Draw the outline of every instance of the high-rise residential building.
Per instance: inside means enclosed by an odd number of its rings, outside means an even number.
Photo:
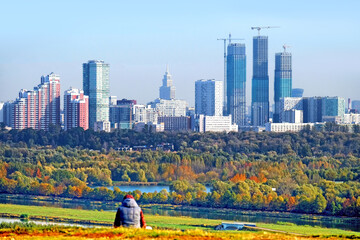
[[[269,121],[269,87],[268,64],[268,36],[254,36],[253,39],[253,67],[252,90],[252,105],[251,124],[254,126],[264,126],[265,123]]]
[[[84,95],[84,91],[82,90],[70,88],[70,89],[64,92],[64,129],[67,130],[73,128],[80,127],[86,130],[89,128],[89,100],[88,96]]]
[[[32,90],[28,90],[22,89],[19,93],[19,97],[13,102],[6,103],[6,121],[13,129],[21,129],[30,128],[47,130],[50,125],[60,125],[60,77],[56,74],[52,73],[41,77],[41,84],[40,84]]]
[[[110,105],[110,118],[111,128],[126,129],[132,129],[133,121],[133,108],[135,104],[136,106],[136,100],[131,100],[123,99],[121,100],[117,100],[117,104],[115,105]]]
[[[173,99],[169,100],[161,99],[157,99],[150,103],[151,107],[156,109],[156,113],[157,112],[159,117],[162,116],[174,116],[172,117],[186,116],[186,112],[187,104],[185,100]]]
[[[232,122],[240,126],[246,125],[246,59],[245,44],[233,43],[229,43],[227,50],[227,67],[226,92],[227,96],[226,100],[227,106],[226,105],[227,115],[232,115]]]
[[[273,122],[277,123],[280,122],[279,116],[280,112],[280,99],[286,97],[291,97],[292,89],[292,58],[291,53],[285,51],[281,53],[276,53],[275,58],[275,70],[274,91],[274,95],[275,109],[273,118]]]
[[[195,114],[203,114],[209,116],[221,116],[223,112],[223,82],[212,79],[208,80],[202,80],[195,81]]]
[[[291,97],[303,97],[304,89],[300,88],[293,88],[292,90]]]
[[[133,118],[135,123],[139,123],[141,122],[146,124],[151,122],[152,123],[157,123],[158,113],[157,115],[156,109],[152,108],[150,105],[144,106],[146,105],[134,105],[133,108],[133,114],[134,118]]]
[[[109,65],[103,61],[97,60],[91,60],[83,64],[83,89],[85,95],[89,96],[89,127],[94,129],[94,122],[104,122],[109,121]]]
[[[15,102],[11,101],[8,101],[4,103],[3,110],[3,121],[6,126],[9,127],[13,126],[13,103]]]
[[[160,99],[171,100],[171,99],[175,99],[175,86],[173,86],[173,82],[171,74],[170,75],[168,65],[164,76],[162,81],[163,83],[159,90],[160,95]]]

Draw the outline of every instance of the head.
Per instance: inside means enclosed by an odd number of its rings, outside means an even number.
[[[123,200],[128,199],[134,199],[134,197],[133,196],[128,194],[129,195],[125,195],[123,199]]]

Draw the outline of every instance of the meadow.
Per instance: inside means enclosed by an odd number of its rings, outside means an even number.
[[[260,231],[220,232],[213,230],[215,226],[221,223],[221,220],[206,219],[185,217],[177,217],[150,215],[145,216],[147,224],[153,227],[154,231],[144,231],[144,237],[149,237],[153,234],[167,234],[171,236],[184,233],[178,231],[184,231],[190,234],[194,234],[200,237],[209,236],[212,237],[203,239],[220,239],[226,236],[231,239],[234,235],[239,238],[250,239],[254,238],[261,239],[262,235],[274,236],[268,239],[289,239],[288,236],[292,236],[301,237],[310,236],[314,237],[318,236],[325,237],[341,237],[360,238],[360,233],[358,232],[310,226],[303,226],[282,222],[275,224],[256,223],[258,227],[266,228],[276,230],[284,231],[290,234],[271,233],[267,231]],[[16,217],[25,216],[30,219],[56,220],[68,222],[89,223],[96,223],[108,225],[107,230],[89,230],[84,231],[101,231],[117,234],[116,230],[109,228],[112,224],[115,216],[115,212],[111,212],[91,210],[70,209],[38,206],[31,206],[7,204],[0,204],[0,214]],[[135,230],[131,230],[124,235],[131,234],[130,232]],[[141,239],[140,234],[138,239]],[[69,230],[70,232],[76,230]]]

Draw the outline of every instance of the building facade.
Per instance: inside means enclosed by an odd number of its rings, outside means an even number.
[[[123,99],[121,100],[117,100],[117,104],[115,105],[110,105],[110,118],[111,128],[126,129],[132,129],[133,121],[133,109],[135,104],[136,106],[136,100],[131,100]]]
[[[228,45],[227,52],[227,56],[226,69],[227,73],[226,86],[226,105],[226,114],[232,116],[232,121],[237,124],[242,126],[246,124],[246,57],[245,44],[232,43]]]
[[[291,97],[303,97],[304,89],[300,88],[293,88],[292,90]]]
[[[72,88],[64,92],[64,129],[67,130],[73,128],[80,127],[86,130],[89,128],[89,100],[88,96],[84,95],[84,90],[74,89]]]
[[[60,125],[60,76],[51,72],[49,75],[41,77],[41,84],[40,84],[32,90],[28,90],[22,89],[19,93],[19,97],[13,102],[8,102],[6,105],[6,124],[15,129],[20,129],[31,128],[39,130],[48,130],[50,125]]]
[[[160,99],[156,99],[156,100],[150,103],[151,107],[155,109],[159,117],[161,116],[178,117],[182,116],[186,116],[186,112],[187,104],[185,100],[172,99],[170,100]]]
[[[218,81],[213,79],[207,80],[201,80],[195,81],[195,114],[203,114],[209,116],[222,116],[223,110],[223,85],[222,81]]]
[[[175,86],[173,86],[173,81],[167,65],[167,68],[164,76],[162,81],[163,85],[159,88],[159,95],[160,99],[163,99],[168,100],[175,99]]]
[[[311,129],[314,127],[314,123],[270,123],[270,122],[265,124],[265,131],[274,132],[298,132],[307,128]]]
[[[280,53],[276,53],[275,58],[275,74],[274,85],[274,95],[275,109],[273,117],[273,122],[277,123],[280,122],[280,116],[279,118],[280,110],[280,99],[286,97],[291,97],[292,89],[292,58],[291,53],[285,52]]]
[[[252,90],[252,101],[251,108],[252,106],[251,123],[254,126],[264,126],[265,123],[269,121],[269,87],[268,64],[268,36],[254,36],[253,39],[253,67]]]
[[[190,131],[191,129],[191,124],[190,117],[186,116],[174,117],[176,116],[160,116],[157,121],[159,125],[160,124],[163,123],[164,125],[164,131]]]
[[[89,96],[89,127],[93,128],[95,122],[104,121],[109,121],[109,92],[110,94],[109,85],[109,65],[103,61],[97,60],[91,60],[83,64],[83,89],[85,95]]]
[[[197,114],[199,115],[192,116],[191,122],[192,124],[192,130],[198,132],[232,132],[230,131],[238,132],[238,125],[232,123],[232,118],[229,114],[229,116],[206,116],[202,114]]]

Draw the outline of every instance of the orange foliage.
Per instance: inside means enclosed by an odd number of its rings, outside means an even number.
[[[237,173],[235,176],[230,179],[231,182],[236,183],[240,182],[241,181],[245,181],[246,179],[246,178],[245,174],[241,174]]]
[[[42,176],[40,169],[38,168],[36,173],[36,177],[41,178]]]
[[[255,181],[256,183],[260,183],[260,179],[259,181],[258,177],[254,176],[252,176],[248,179]]]

